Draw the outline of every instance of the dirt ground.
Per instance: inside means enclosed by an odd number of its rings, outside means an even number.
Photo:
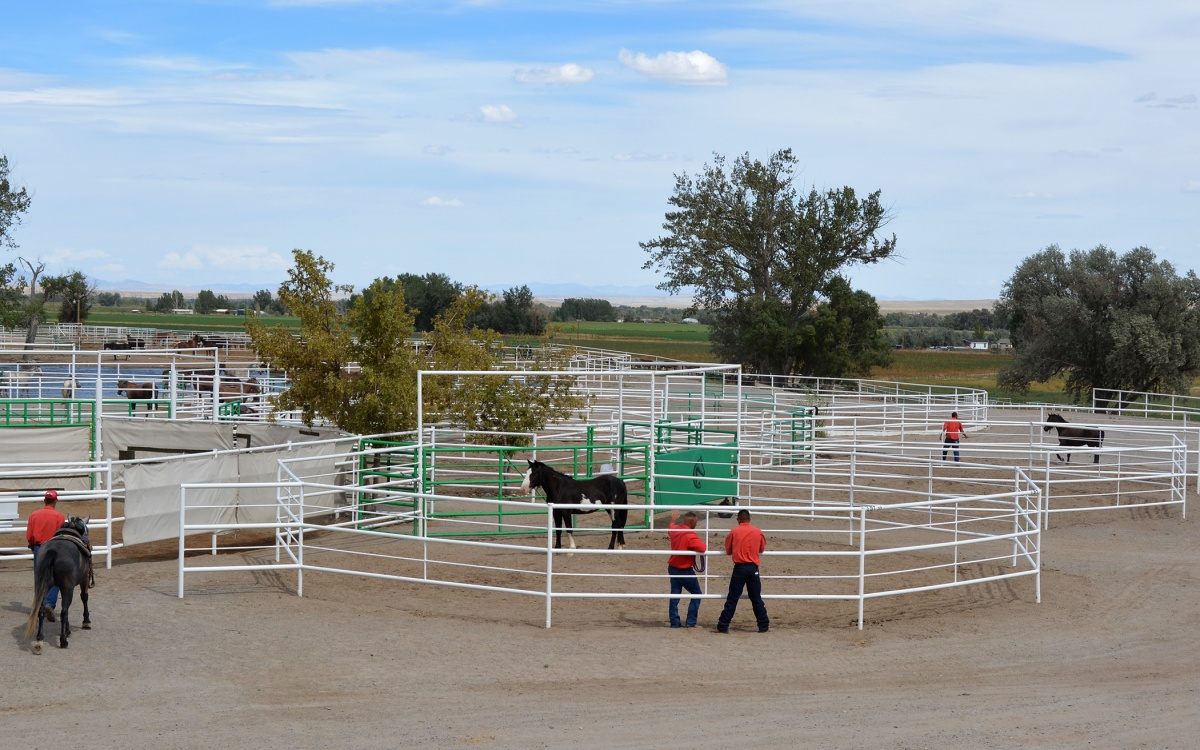
[[[1200,729],[1200,599],[1197,595],[1199,534],[1194,519],[1128,510],[1074,516],[1046,531],[1041,604],[1035,603],[1031,579],[869,604],[866,630],[853,627],[854,609],[771,601],[772,631],[759,635],[744,601],[728,636],[712,633],[720,603],[705,601],[696,630],[669,630],[663,601],[589,600],[555,603],[553,629],[544,629],[544,600],[315,573],[305,574],[304,597],[294,596],[295,575],[268,571],[188,578],[188,598],[178,600],[175,560],[118,554],[112,570],[99,569],[92,598],[94,630],[76,630],[66,651],[52,645],[35,657],[23,632],[32,592],[28,564],[0,563],[0,619],[9,638],[0,651],[0,710],[6,747],[185,748],[609,747],[902,748],[1191,748]]]

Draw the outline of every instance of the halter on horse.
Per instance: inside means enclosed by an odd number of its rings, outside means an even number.
[[[627,505],[627,489],[623,481],[613,475],[606,474],[585,480],[577,480],[539,461],[530,460],[522,485],[522,493],[531,493],[533,488],[543,488],[548,505],[563,504],[596,504],[593,510],[553,508],[555,530],[555,549],[562,548],[561,537],[565,525],[571,550],[576,548],[573,536],[573,516],[577,514],[587,514],[602,510],[609,514],[612,521],[612,532],[608,549],[625,548],[624,530],[629,510],[601,508],[602,505]]]
[[[87,520],[71,516],[60,528],[53,537],[41,546],[35,570],[35,589],[33,606],[25,631],[26,637],[33,635],[36,628],[36,638],[32,649],[34,654],[41,654],[43,645],[43,628],[45,617],[44,603],[51,586],[58,586],[62,597],[60,635],[59,644],[61,648],[67,648],[71,629],[69,623],[69,610],[73,600],[73,590],[77,585],[80,589],[80,598],[84,606],[82,629],[91,628],[88,588],[94,582],[92,568],[91,547],[87,531]]]

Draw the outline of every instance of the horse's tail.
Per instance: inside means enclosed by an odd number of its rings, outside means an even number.
[[[39,614],[49,591],[53,584],[53,564],[57,557],[57,551],[53,546],[49,548],[43,548],[38,560],[38,564],[35,568],[35,588],[33,604],[31,608],[31,612],[25,630],[25,636],[30,637],[36,632]]]
[[[613,503],[617,505],[625,505],[628,501],[628,492],[626,484],[618,477],[613,476],[614,498]],[[626,524],[629,511],[625,508],[613,510],[614,527],[624,528]]]

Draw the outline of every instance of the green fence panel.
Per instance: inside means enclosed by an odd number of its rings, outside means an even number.
[[[655,467],[656,475],[654,496],[656,505],[692,505],[736,496],[738,491],[736,455],[736,447],[702,446],[660,453],[655,456]]]

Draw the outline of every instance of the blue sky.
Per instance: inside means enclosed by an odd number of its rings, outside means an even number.
[[[21,256],[44,259],[50,272],[77,270],[110,281],[133,279],[169,288],[278,287],[295,248],[311,249],[336,264],[335,281],[362,286],[377,276],[435,272],[495,290],[525,283],[650,288],[659,282],[638,243],[658,236],[677,173],[695,173],[716,154],[767,156],[790,147],[799,159],[801,187],[882,190],[902,259],[849,271],[855,285],[881,298],[982,299],[995,297],[1020,260],[1050,244],[1085,249],[1102,243],[1121,252],[1144,244],[1185,272],[1200,255],[1200,44],[1200,6],[1193,2],[854,0],[798,2],[431,2],[427,1],[130,2],[6,3],[0,34],[0,151],[35,200],[16,236]]]

